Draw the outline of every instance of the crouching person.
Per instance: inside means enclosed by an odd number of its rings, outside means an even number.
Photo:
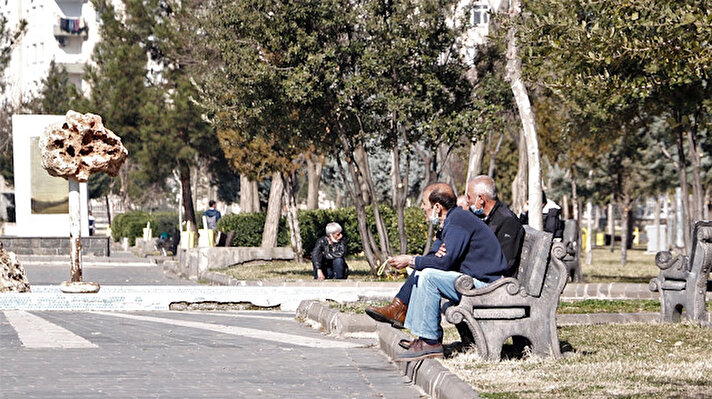
[[[347,250],[347,246],[342,233],[342,228],[338,223],[332,222],[326,225],[326,235],[317,240],[317,242],[312,252],[313,273],[314,279],[322,280],[327,279],[346,279],[348,276],[348,266],[345,261],[344,257]]]

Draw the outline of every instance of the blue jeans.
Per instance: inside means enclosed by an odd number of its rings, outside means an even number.
[[[421,338],[442,340],[440,305],[441,296],[454,302],[459,302],[460,296],[455,289],[454,285],[455,281],[462,273],[451,271],[444,271],[430,268],[417,272],[417,279],[412,291],[404,326],[413,334]],[[482,288],[489,284],[473,278],[475,288]]]

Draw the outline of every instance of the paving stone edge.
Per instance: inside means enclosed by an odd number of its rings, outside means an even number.
[[[365,332],[377,331],[380,349],[390,357],[394,358],[396,354],[404,351],[397,343],[402,339],[411,339],[405,333],[384,324],[377,323],[366,315],[362,314],[354,315],[345,314],[330,308],[317,301],[306,300],[301,302],[296,312],[296,318],[304,320],[309,320],[319,323],[326,333],[342,336],[347,333],[360,331]],[[437,360],[426,359],[415,362],[395,362],[396,366],[416,385],[422,389],[433,398],[443,399],[479,398],[479,396],[468,383],[463,381],[450,371]]]

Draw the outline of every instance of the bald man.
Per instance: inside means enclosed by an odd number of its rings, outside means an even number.
[[[451,187],[444,183],[433,183],[425,188],[422,198],[421,208],[432,224],[439,225],[443,219],[442,229],[427,255],[423,256],[399,255],[389,259],[390,266],[400,269],[410,266],[415,270],[434,269],[467,273],[485,285],[505,275],[507,267],[506,260],[494,235],[490,229],[470,212],[456,206],[456,197]],[[389,323],[398,328],[403,328],[413,287],[416,283],[416,275],[414,272],[405,282],[391,304],[383,307],[368,307],[365,312],[377,321]],[[437,252],[444,245],[448,250],[439,257]],[[475,242],[473,238],[480,240]]]
[[[517,216],[503,203],[498,199],[495,181],[487,175],[481,175],[469,180],[467,188],[467,196],[471,211],[488,225],[497,238],[508,263],[508,276],[514,275],[518,268],[518,264],[525,233],[524,229]]]

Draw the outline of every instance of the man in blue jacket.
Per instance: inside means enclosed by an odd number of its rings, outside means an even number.
[[[433,223],[443,220],[442,227],[441,240],[447,250],[443,256],[437,256],[431,251],[427,256],[398,255],[389,260],[390,266],[400,269],[410,266],[416,271],[416,278],[405,321],[405,327],[419,337],[411,343],[410,349],[395,360],[405,361],[416,360],[428,357],[443,357],[443,350],[440,341],[442,337],[442,330],[440,326],[440,300],[442,296],[458,303],[460,298],[454,287],[454,281],[465,273],[473,278],[475,288],[481,288],[506,275],[508,271],[508,265],[496,236],[488,226],[470,212],[456,206],[456,197],[451,187],[444,183],[433,183],[424,190],[421,208],[428,215]]]

